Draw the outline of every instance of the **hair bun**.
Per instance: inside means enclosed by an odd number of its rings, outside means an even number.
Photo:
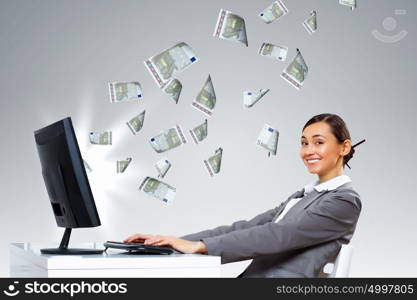
[[[351,159],[352,158],[354,153],[355,153],[355,150],[352,146],[350,153],[349,151],[348,158]]]

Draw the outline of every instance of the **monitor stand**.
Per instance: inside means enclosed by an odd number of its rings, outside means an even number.
[[[40,250],[41,254],[47,254],[68,255],[81,255],[98,254],[102,254],[104,250],[96,249],[88,249],[72,248],[68,248],[69,241],[71,233],[72,228],[66,228],[60,244],[58,248],[50,248],[42,249]]]

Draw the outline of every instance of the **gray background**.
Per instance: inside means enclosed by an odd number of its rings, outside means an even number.
[[[272,24],[264,24],[256,15],[273,1],[214,0],[210,1],[41,1],[1,0],[0,5],[0,22],[1,146],[0,275],[8,276],[8,243],[18,241],[59,242],[63,231],[56,226],[43,181],[32,131],[65,117],[72,117],[83,155],[93,169],[90,180],[102,222],[102,227],[74,230],[71,242],[119,240],[135,232],[181,235],[251,217],[277,205],[295,191],[316,178],[306,170],[299,156],[299,140],[303,124],[316,113],[330,112],[340,114],[348,125],[354,143],[366,137],[367,142],[359,147],[351,162],[352,170],[346,170],[362,198],[363,208],[352,244],[356,246],[350,274],[355,277],[416,276],[417,224],[415,194],[416,146],[415,98],[416,58],[416,1],[358,1],[359,7],[353,12],[336,1],[285,1],[291,13]],[[209,137],[198,146],[190,143],[161,155],[153,151],[147,140],[160,131],[178,123],[187,130],[203,122],[205,116],[190,105],[205,81],[210,73],[218,99],[214,114],[209,120]],[[181,41],[188,43],[201,60],[178,76],[184,87],[178,105],[160,91],[143,64],[144,60]],[[174,164],[165,181],[177,188],[177,199],[169,206],[137,190],[140,180],[149,175],[156,176],[154,163],[166,155]],[[221,7],[245,17],[249,46],[218,39],[211,36]],[[140,103],[110,104],[107,82],[138,79],[144,88],[144,100]],[[280,73],[294,56],[296,47],[300,48],[310,70],[305,86],[299,92],[279,77]],[[255,144],[258,134],[265,122],[280,130],[278,156],[269,158],[266,152]],[[290,50],[286,62],[277,62],[257,54],[262,41],[288,46]],[[221,146],[224,152],[221,174],[211,179],[201,162]],[[114,130],[114,145],[110,147],[88,145],[89,130]],[[250,110],[243,110],[242,91],[270,87],[270,92]],[[134,137],[124,123],[143,109],[147,111],[143,130]],[[374,29],[391,36],[404,29],[409,33],[402,41],[390,44],[379,41],[370,34]],[[300,24],[314,8],[318,14],[318,32],[311,37]],[[133,156],[133,162],[124,174],[115,174],[115,160]],[[383,19],[394,16],[398,27],[390,32],[383,28]],[[407,9],[407,15],[394,15],[394,9]]]

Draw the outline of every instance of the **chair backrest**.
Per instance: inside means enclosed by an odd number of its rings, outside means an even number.
[[[334,262],[330,262],[324,267],[322,272],[319,277],[326,277],[330,278],[341,277],[348,277],[353,253],[354,246],[343,244]]]

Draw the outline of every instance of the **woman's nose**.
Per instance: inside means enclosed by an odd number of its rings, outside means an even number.
[[[311,144],[307,146],[305,151],[306,155],[314,154],[315,153],[315,149],[313,144],[312,146]]]

